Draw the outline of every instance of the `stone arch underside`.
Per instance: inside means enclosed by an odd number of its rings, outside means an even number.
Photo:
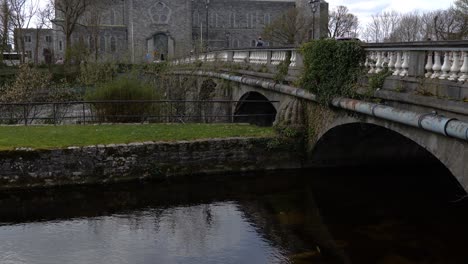
[[[248,123],[257,125],[262,126],[272,126],[274,121],[275,121],[277,112],[275,108],[268,98],[258,92],[251,91],[246,93],[239,99],[234,112],[234,122],[241,123]],[[248,102],[253,101],[255,102]]]
[[[385,160],[392,162],[396,165],[411,161],[421,164],[429,162],[439,162],[451,173],[464,190],[468,192],[468,165],[466,161],[468,157],[468,148],[466,143],[458,140],[411,127],[371,117],[357,119],[348,115],[337,117],[326,127],[322,128],[310,157],[311,164],[323,166],[346,165],[379,162]],[[319,150],[325,145],[327,151]]]

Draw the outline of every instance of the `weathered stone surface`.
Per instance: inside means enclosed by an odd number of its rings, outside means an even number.
[[[267,145],[271,138],[230,138],[228,139],[198,140],[172,143],[158,142],[137,143],[77,148],[70,148],[63,150],[40,150],[30,151],[20,150],[0,152],[0,189],[37,187],[92,183],[103,183],[142,179],[162,179],[173,176],[195,174],[231,172],[272,169],[297,168],[301,166],[301,161],[294,153],[290,153],[286,150],[275,150],[275,156],[268,153]]]

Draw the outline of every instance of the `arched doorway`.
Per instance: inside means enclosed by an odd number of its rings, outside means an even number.
[[[266,97],[261,94],[257,92],[248,92],[242,96],[237,104],[234,114],[234,122],[239,123],[245,123],[254,124],[260,126],[272,126],[276,118],[277,111],[271,102]],[[253,101],[255,102],[248,102]]]
[[[174,49],[170,47],[174,44],[171,38],[165,33],[157,33],[147,39],[147,52],[146,59],[148,62],[155,61],[164,61],[168,59],[168,56],[172,55]]]

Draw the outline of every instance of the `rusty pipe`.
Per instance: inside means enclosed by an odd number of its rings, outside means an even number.
[[[420,128],[425,130],[463,140],[468,142],[468,123],[460,121],[456,119],[442,116],[435,113],[419,113],[383,105],[366,102],[353,99],[343,98],[336,98],[332,100],[332,105],[336,107],[356,112],[399,123]]]

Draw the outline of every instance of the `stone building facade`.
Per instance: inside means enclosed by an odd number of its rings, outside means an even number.
[[[164,60],[168,58],[182,56],[201,49],[238,48],[254,46],[257,38],[261,35],[263,28],[288,9],[297,6],[312,14],[308,7],[310,0],[102,0],[94,2],[82,19],[80,24],[89,25],[90,18],[98,15],[98,27],[80,27],[72,34],[72,43],[81,44],[89,48],[90,53],[101,59],[110,58],[128,61],[136,63],[145,61]],[[65,57],[65,36],[58,25],[61,16],[58,12],[54,30],[53,49],[56,58]],[[320,0],[320,11],[315,13],[317,32],[321,29],[319,24],[323,15],[328,16],[328,3]],[[316,35],[316,37],[325,34],[326,30]],[[267,40],[266,45],[275,45]]]

